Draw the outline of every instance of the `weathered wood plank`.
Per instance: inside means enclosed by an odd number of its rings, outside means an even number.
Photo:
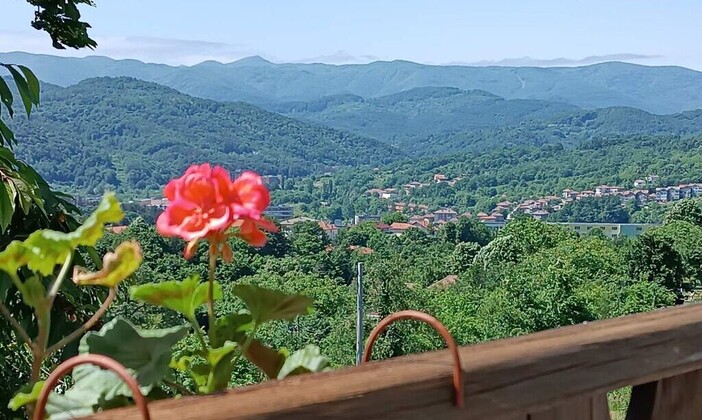
[[[596,394],[597,395],[581,397],[561,403],[557,403],[552,407],[540,410],[529,414],[527,420],[610,420],[610,415],[606,395]]]
[[[216,396],[196,397],[151,403],[153,418],[199,419],[336,417],[349,418],[451,418],[474,419],[499,418],[542,410],[563,401],[616,389],[628,385],[636,385],[688,372],[702,368],[702,305],[693,304],[643,314],[563,328],[460,348],[465,387],[465,409],[459,410],[451,405],[451,360],[448,352],[442,351],[410,356],[322,374],[292,378],[234,390]],[[126,420],[140,418],[134,409],[121,409],[104,413],[94,418]]]
[[[592,407],[591,411],[592,413],[592,420],[611,420],[610,409],[606,392],[601,394],[597,394],[591,399]]]
[[[702,419],[702,376],[702,370],[695,371],[669,378],[665,378],[658,382],[658,386],[656,394],[656,400],[653,411],[652,420],[661,420],[678,419],[682,420],[693,419]]]

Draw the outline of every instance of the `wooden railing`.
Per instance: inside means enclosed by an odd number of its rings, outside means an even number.
[[[452,404],[452,360],[447,350],[401,357],[321,374],[296,377],[233,390],[223,394],[153,402],[149,405],[152,419],[317,418],[393,418],[542,420],[571,419],[610,419],[606,393],[625,386],[634,385],[626,419],[702,419],[702,304],[692,304],[658,311],[568,327],[460,348],[465,404],[461,410]],[[98,419],[128,420],[141,418],[135,408],[108,411],[94,417]]]

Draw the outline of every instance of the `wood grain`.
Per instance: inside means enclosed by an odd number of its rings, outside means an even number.
[[[460,348],[465,388],[465,409],[459,410],[451,405],[451,358],[446,350],[409,356],[321,374],[297,377],[234,390],[218,395],[191,397],[151,403],[150,408],[153,419],[309,418],[447,418],[476,419],[519,418],[520,413],[535,413],[584,396],[599,394],[628,385],[637,385],[702,369],[702,305],[692,304],[631,316],[568,327]],[[139,418],[137,411],[130,408],[109,411],[93,417],[97,419],[127,420]]]
[[[651,420],[683,419],[687,420],[702,419],[702,376],[702,369],[692,372],[659,381],[656,392],[656,396]]]

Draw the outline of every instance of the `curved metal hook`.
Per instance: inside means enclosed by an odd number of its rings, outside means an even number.
[[[435,318],[425,313],[414,310],[406,310],[404,311],[396,312],[381,320],[378,324],[371,332],[365,346],[362,363],[368,362],[372,354],[372,348],[379,335],[387,329],[389,325],[396,321],[406,319],[411,319],[421,321],[434,328],[444,339],[452,355],[454,364],[453,371],[454,403],[456,407],[462,408],[464,403],[464,392],[463,375],[458,348],[453,338],[446,327],[439,321]]]
[[[125,367],[116,361],[106,356],[97,354],[86,354],[73,357],[60,364],[49,376],[46,381],[37,401],[34,412],[33,420],[42,420],[49,395],[60,379],[76,366],[84,364],[92,364],[112,371],[120,377],[129,387],[132,392],[135,402],[140,412],[145,420],[150,420],[146,398],[142,395],[137,382]]]

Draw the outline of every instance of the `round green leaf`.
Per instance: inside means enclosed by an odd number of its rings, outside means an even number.
[[[201,283],[199,276],[194,275],[183,281],[169,281],[158,283],[149,283],[142,285],[130,287],[130,296],[134,299],[146,302],[153,305],[165,307],[180,313],[192,320],[195,316],[195,312],[198,307],[206,303],[208,299],[208,283]],[[215,301],[222,298],[222,290],[220,285],[215,282],[213,292]]]
[[[297,294],[290,295],[278,291],[251,285],[235,285],[233,289],[235,295],[244,301],[256,324],[272,320],[289,320],[294,318],[299,315],[311,314],[313,299]]]

